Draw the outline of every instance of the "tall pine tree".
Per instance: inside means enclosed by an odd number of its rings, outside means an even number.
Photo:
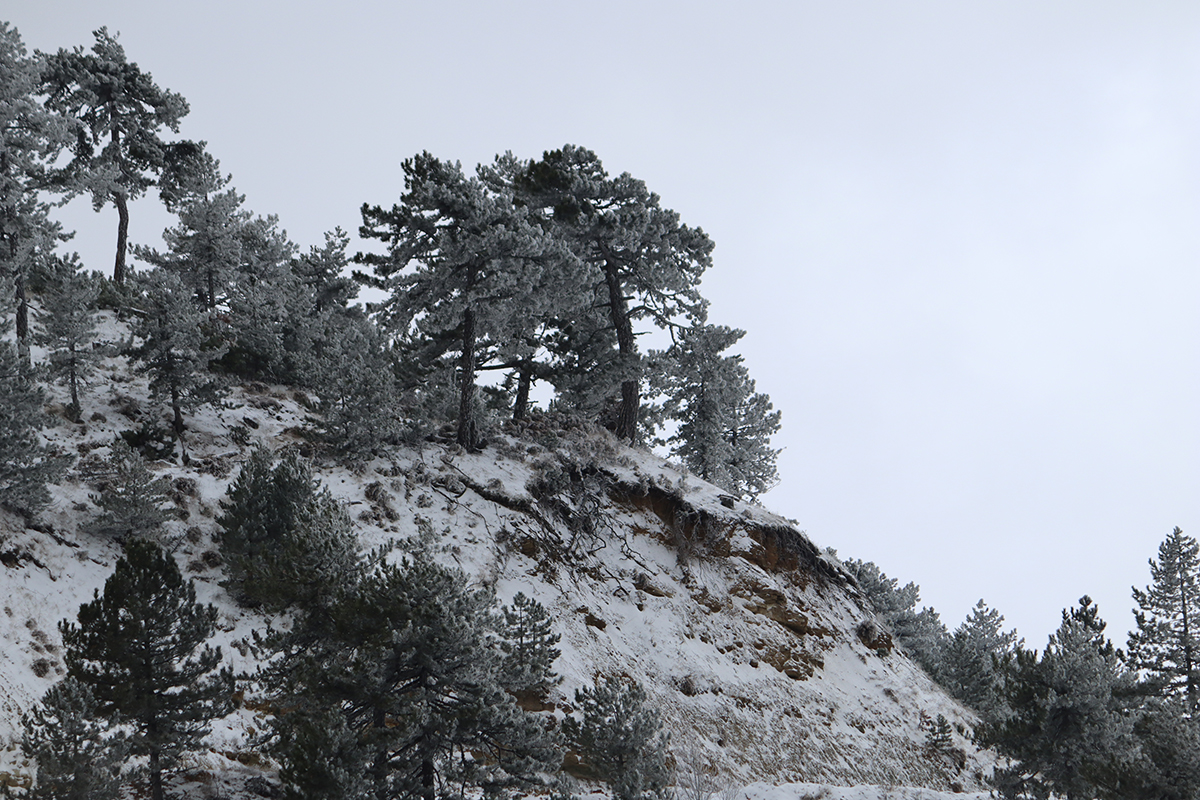
[[[405,193],[390,210],[363,205],[361,235],[387,243],[387,255],[359,254],[358,260],[373,267],[375,276],[362,278],[391,295],[379,308],[379,322],[396,336],[453,340],[458,354],[457,443],[472,450],[480,440],[476,406],[476,372],[487,342],[511,341],[515,330],[523,329],[527,314],[536,303],[541,266],[553,249],[552,244],[513,202],[510,195],[489,190],[482,181],[465,177],[459,164],[442,161],[426,152],[404,161]]]
[[[982,740],[1013,760],[1013,766],[1002,774],[1003,794],[1008,798],[1029,790],[1042,797],[1052,793],[1074,800],[1088,798],[1127,799],[1145,765],[1135,730],[1136,716],[1127,712],[1127,697],[1135,680],[1104,633],[1105,626],[1090,598],[1085,596],[1078,607],[1063,611],[1061,626],[1050,638],[1042,656],[1019,648],[1007,665],[1004,677],[1006,710],[999,720],[981,731]]]
[[[113,280],[120,285],[125,280],[129,214],[128,204],[153,186],[166,165],[168,144],[159,136],[164,127],[177,132],[180,120],[190,111],[183,96],[157,87],[151,76],[128,59],[116,36],[103,27],[93,32],[95,41],[89,53],[81,47],[45,55],[46,68],[42,76],[48,107],[73,121],[72,160],[59,172],[58,185],[70,194],[89,193],[96,212],[112,202],[118,212],[118,228]]]
[[[1200,704],[1200,545],[1177,526],[1160,545],[1158,559],[1148,561],[1153,583],[1144,590],[1133,588],[1133,597],[1138,606],[1135,611],[1136,629],[1129,634],[1128,652],[1131,665],[1144,673],[1151,690],[1158,695],[1182,698],[1189,713],[1195,714]]]
[[[594,152],[569,144],[533,163],[501,158],[485,175],[491,184],[509,186],[516,201],[567,248],[572,257],[558,279],[572,285],[575,310],[603,308],[605,315],[574,314],[578,321],[602,322],[615,340],[616,350],[604,360],[614,368],[605,371],[620,382],[608,388],[615,393],[611,426],[619,438],[632,442],[638,440],[644,363],[636,345],[639,324],[645,320],[662,329],[704,322],[707,304],[698,291],[700,279],[711,262],[712,242],[702,230],[682,224],[677,213],[661,207],[660,198],[627,172],[611,178]],[[587,332],[581,341],[595,342],[598,332]]]
[[[38,98],[41,72],[38,62],[28,56],[18,31],[5,22],[0,22],[0,303],[15,300],[16,335],[22,358],[28,366],[31,340],[28,291],[31,276],[35,269],[65,237],[58,225],[50,220],[48,205],[39,199],[38,192],[49,184],[48,173],[55,158],[70,139],[65,119],[43,107]]]

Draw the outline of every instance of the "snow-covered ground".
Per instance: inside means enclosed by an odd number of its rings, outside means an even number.
[[[901,653],[871,650],[861,629],[874,619],[835,559],[824,554],[788,521],[731,497],[649,452],[625,447],[603,432],[536,425],[496,432],[480,454],[433,442],[397,449],[368,462],[322,465],[319,477],[356,518],[364,549],[399,541],[396,557],[419,543],[507,601],[519,591],[536,598],[554,615],[563,653],[556,666],[565,679],[551,699],[560,715],[570,707],[574,690],[602,674],[626,674],[642,681],[672,734],[673,750],[693,752],[748,800],[943,798],[952,790],[979,790],[994,761],[968,740],[973,718]],[[120,549],[79,529],[97,511],[88,482],[119,432],[165,416],[122,358],[111,358],[83,398],[83,424],[63,422],[45,432],[46,440],[81,457],[75,469],[55,488],[42,531],[27,529],[12,515],[0,518],[0,772],[22,772],[15,747],[20,715],[63,673],[58,621],[72,618],[110,573]],[[225,400],[188,417],[188,467],[178,457],[150,465],[172,479],[182,520],[169,522],[166,540],[204,601],[220,609],[218,643],[233,668],[250,674],[256,662],[244,642],[268,620],[235,605],[222,588],[215,517],[229,482],[256,442],[274,448],[301,443],[311,416],[304,396],[283,386],[234,385]],[[213,792],[225,776],[242,776],[252,734],[263,728],[263,714],[245,707],[214,727],[210,748],[190,767]],[[925,745],[925,722],[940,713],[953,723],[956,753],[931,752]],[[115,341],[127,334],[109,317],[104,333]]]

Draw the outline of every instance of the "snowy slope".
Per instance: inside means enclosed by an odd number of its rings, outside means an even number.
[[[565,679],[550,700],[567,711],[575,689],[599,674],[625,674],[641,680],[670,728],[675,752],[698,754],[731,785],[747,785],[748,800],[941,796],[843,792],[810,786],[769,788],[788,783],[924,787],[929,790],[979,790],[993,762],[962,735],[973,722],[971,714],[947,697],[903,653],[887,651],[877,623],[836,559],[824,554],[788,521],[731,497],[647,452],[623,447],[604,432],[559,425],[542,417],[521,428],[507,426],[478,454],[435,442],[399,449],[366,463],[323,465],[320,477],[357,519],[364,549],[395,541],[403,547],[426,546],[507,601],[519,590],[540,600],[555,617],[563,654],[556,667]],[[21,772],[13,746],[20,715],[62,674],[58,620],[71,617],[105,580],[120,552],[116,546],[79,530],[96,510],[88,483],[117,433],[164,415],[148,398],[146,383],[115,357],[86,395],[82,425],[63,422],[44,437],[82,459],[58,487],[37,531],[10,515],[0,515],[0,747],[0,771]],[[202,598],[220,608],[218,643],[235,669],[252,671],[255,662],[243,642],[267,620],[233,605],[222,588],[214,517],[226,487],[256,441],[274,448],[304,443],[308,398],[283,387],[235,386],[223,403],[189,418],[187,467],[178,458],[151,466],[174,481],[176,503],[186,518],[169,523],[168,542]],[[264,720],[244,707],[214,730],[211,753],[198,758],[193,770],[213,792],[256,760],[248,751],[249,738]],[[927,752],[922,721],[942,713],[956,725],[957,756]],[[108,319],[109,337],[121,337],[121,326]]]

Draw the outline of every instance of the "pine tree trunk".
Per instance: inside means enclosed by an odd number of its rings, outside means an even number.
[[[181,439],[185,428],[181,408],[181,399],[178,384],[172,381],[171,388],[171,395],[173,415],[173,426],[177,437]]]
[[[77,368],[78,358],[76,354],[75,344],[73,342],[69,348],[69,354],[68,371],[70,388],[72,412],[78,419],[81,412],[78,393],[78,381]]]
[[[162,776],[162,769],[160,755],[157,747],[150,749],[149,756],[149,765],[151,796],[151,800],[163,800],[164,794]]]
[[[1193,647],[1189,609],[1190,599],[1188,595],[1188,583],[1182,568],[1179,575],[1180,585],[1180,595],[1182,618],[1182,645],[1184,660],[1186,694],[1188,711],[1195,715],[1198,701]]]
[[[116,255],[113,276],[113,281],[120,286],[124,283],[126,275],[126,257],[129,217],[127,200],[123,193],[118,191],[113,193],[113,202],[117,209],[119,217]]]
[[[513,416],[513,421],[520,421],[526,418],[529,404],[529,399],[533,377],[533,368],[531,363],[525,361],[519,366],[517,394],[514,401]]]
[[[18,267],[16,271],[15,285],[17,305],[16,314],[16,332],[18,345],[19,357],[26,367],[32,367],[30,344],[28,309],[28,301],[23,270]]]
[[[475,312],[469,306],[464,313],[462,341],[462,352],[460,360],[460,397],[457,440],[458,444],[468,450],[476,450],[478,442],[476,422],[473,411],[475,387]]]
[[[609,259],[605,260],[605,274],[609,295],[610,318],[617,335],[619,353],[623,359],[632,358],[636,353],[636,346],[626,300],[623,294],[617,266]],[[619,439],[636,443],[638,418],[640,407],[640,380],[636,379],[622,381],[620,403],[614,432]]]

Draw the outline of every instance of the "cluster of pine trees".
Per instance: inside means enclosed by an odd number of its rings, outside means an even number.
[[[301,253],[272,217],[253,214],[205,143],[174,138],[189,105],[129,60],[116,36],[100,28],[92,46],[28,55],[15,28],[0,22],[0,327],[0,396],[0,505],[29,516],[48,502],[47,488],[72,462],[40,443],[50,383],[66,388],[69,418],[78,421],[99,361],[116,351],[96,333],[104,309],[129,321],[134,337],[120,346],[161,403],[166,420],[121,433],[98,480],[100,514],[83,527],[123,543],[125,553],[103,589],[61,628],[68,673],[24,719],[24,748],[39,766],[34,798],[112,798],[133,780],[161,800],[169,773],[245,690],[268,696],[276,721],[261,743],[281,764],[289,797],[458,797],[477,790],[499,796],[557,773],[567,745],[624,800],[665,797],[668,781],[665,734],[636,682],[606,678],[576,693],[577,715],[560,725],[521,706],[556,685],[554,637],[544,608],[519,595],[508,608],[415,548],[405,556],[359,553],[351,521],[298,453],[255,450],[230,488],[219,520],[227,589],[238,603],[290,618],[286,632],[269,632],[258,642],[269,665],[262,674],[233,676],[213,646],[217,611],[196,602],[195,589],[161,545],[170,487],[147,469],[145,458],[187,457],[188,417],[237,380],[267,380],[307,390],[321,414],[313,439],[328,453],[357,458],[388,444],[449,431],[464,448],[480,448],[503,416],[519,424],[532,413],[531,392],[538,381],[554,389],[553,409],[605,425],[626,441],[664,445],[698,475],[752,499],[774,485],[776,451],[769,446],[780,419],[731,348],[744,332],[710,325],[698,282],[711,261],[712,242],[630,175],[610,176],[594,153],[572,145],[525,162],[507,154],[472,175],[425,152],[404,162],[405,190],[393,208],[363,206],[361,236],[383,242],[385,253],[350,255],[350,236],[335,229],[321,245]],[[62,248],[71,236],[52,218],[53,206],[81,195],[118,212],[116,255],[111,273],[90,271]],[[130,203],[154,191],[175,219],[161,249],[128,242]],[[643,353],[636,338],[651,329],[666,332],[670,347]],[[387,299],[365,308],[355,303],[361,285],[379,288]]]
[[[0,40],[0,301],[16,325],[16,353],[0,344],[0,405],[15,409],[0,418],[8,453],[0,463],[0,501],[14,507],[37,507],[38,488],[58,463],[36,446],[43,380],[68,386],[74,416],[98,360],[96,311],[109,307],[132,321],[136,346],[127,349],[170,414],[171,435],[183,444],[189,412],[216,399],[230,379],[260,379],[304,388],[319,398],[322,432],[330,447],[352,455],[451,425],[458,443],[471,450],[486,444],[487,430],[506,416],[518,422],[530,414],[532,389],[539,382],[553,389],[553,407],[604,424],[624,441],[663,444],[692,471],[739,496],[752,498],[775,484],[777,451],[769,446],[781,417],[730,349],[744,332],[709,324],[699,282],[711,262],[712,242],[702,230],[684,224],[642,182],[627,174],[612,177],[590,150],[570,145],[530,161],[506,153],[473,174],[424,152],[404,162],[404,191],[391,209],[364,204],[360,235],[381,243],[384,252],[349,255],[350,236],[338,229],[304,254],[285,236],[276,217],[253,214],[204,143],[170,138],[189,109],[184,97],[156,85],[106,29],[97,30],[93,46],[27,55],[16,30],[2,23]],[[77,257],[59,252],[68,235],[51,217],[52,204],[80,195],[119,212],[116,255],[111,277],[85,272]],[[164,232],[164,249],[128,243],[130,203],[154,189],[178,222]],[[661,351],[641,352],[636,339],[657,329],[672,343]],[[384,299],[365,308],[355,302],[361,284],[381,290]],[[50,353],[35,372],[30,353],[34,343]]]
[[[1062,611],[1062,623],[1041,652],[1027,648],[1014,630],[1004,631],[1001,613],[980,601],[965,621],[950,634],[932,608],[917,609],[919,589],[913,582],[901,587],[870,562],[850,561],[846,564],[874,608],[901,644],[949,693],[979,713],[983,723],[974,734],[979,745],[994,747],[1012,762],[996,773],[996,787],[1005,798],[1110,798],[1114,800],[1184,800],[1200,795],[1200,627],[1200,544],[1177,527],[1160,545],[1157,559],[1150,560],[1151,585],[1133,591],[1135,624],[1124,650],[1116,648],[1105,634],[1106,625],[1090,597],[1081,598],[1078,606]]]
[[[497,797],[545,784],[562,768],[564,748],[571,747],[620,800],[664,800],[670,777],[663,726],[636,681],[606,677],[576,692],[577,715],[563,721],[526,708],[540,708],[559,679],[552,668],[559,654],[551,618],[539,603],[520,594],[504,607],[489,590],[472,588],[463,572],[438,565],[417,545],[401,557],[387,550],[361,555],[346,512],[314,478],[309,464],[292,450],[275,459],[261,449],[254,452],[222,501],[220,554],[228,567],[225,587],[240,604],[273,612],[286,626],[255,637],[261,669],[235,677],[209,642],[216,631],[217,610],[197,603],[194,585],[183,577],[174,558],[159,546],[162,520],[124,531],[124,555],[96,598],[60,624],[68,673],[24,719],[23,749],[39,766],[32,797],[53,800],[117,797],[123,785],[144,785],[153,800],[166,796],[168,775],[242,696],[253,696],[269,712],[270,728],[252,745],[279,761],[281,785],[270,789],[299,800],[464,797],[478,791]],[[150,521],[161,511],[156,491],[133,496],[104,518]]]

